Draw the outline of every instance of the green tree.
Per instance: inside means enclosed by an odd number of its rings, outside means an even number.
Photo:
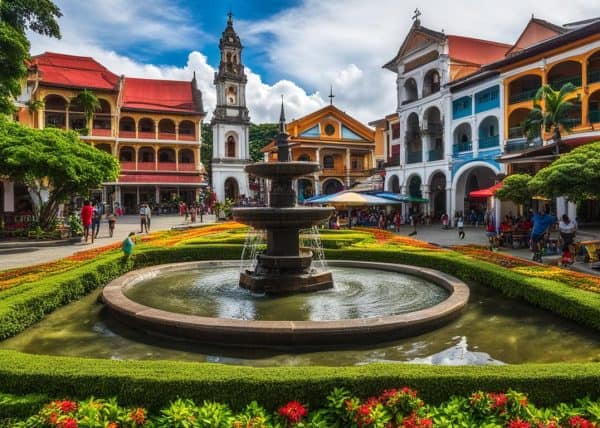
[[[529,113],[524,122],[524,129],[527,136],[531,138],[539,137],[542,130],[546,132],[551,132],[556,148],[556,155],[560,154],[560,144],[562,143],[561,132],[561,128],[570,133],[572,126],[572,117],[569,116],[569,112],[574,108],[574,104],[566,99],[569,94],[575,91],[576,87],[571,83],[567,83],[560,88],[557,92],[549,85],[543,85],[537,92],[533,101],[533,108]]]
[[[36,209],[35,215],[38,223],[45,230],[49,229],[54,222],[59,203],[67,202],[74,195],[87,195],[90,188],[97,188],[103,182],[116,180],[119,172],[119,163],[112,155],[96,149],[80,140],[76,133],[50,128],[41,130],[25,127],[20,124],[9,121],[5,118],[0,118],[0,171],[11,180],[24,183],[28,188]],[[48,197],[43,196],[48,191]]]
[[[565,154],[548,166],[540,170],[532,179],[529,185],[533,192],[550,198],[564,196],[575,202],[580,202],[589,199],[600,199],[600,141],[579,147],[569,153]]]
[[[278,135],[278,124],[264,123],[266,124],[251,124],[250,127],[249,137],[250,157],[252,162],[258,162],[263,160],[263,153],[260,151]]]
[[[510,201],[518,205],[523,205],[529,202],[533,195],[529,187],[529,184],[532,178],[529,174],[513,174],[503,179],[502,187],[496,190],[495,196],[504,201]]]
[[[30,45],[25,33],[28,29],[43,35],[60,38],[60,33],[57,19],[62,16],[60,9],[49,0],[5,0],[0,2],[0,113],[11,114],[14,110],[13,101],[21,92],[21,82],[28,72],[25,63],[29,56]]]
[[[212,161],[213,153],[212,130],[210,124],[206,123],[203,123],[201,129],[202,146],[201,147],[201,160],[203,164],[208,178],[210,179],[212,176]]]
[[[93,124],[91,122],[96,111],[100,110],[101,107],[100,102],[96,95],[92,92],[85,89],[84,90],[71,99],[71,104],[74,104],[81,108],[84,114],[86,121],[86,128],[89,130]]]

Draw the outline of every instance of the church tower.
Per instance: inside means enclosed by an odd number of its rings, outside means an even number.
[[[250,163],[249,140],[249,129],[250,123],[249,114],[246,104],[245,88],[247,81],[241,56],[243,48],[239,37],[233,27],[232,14],[229,12],[227,24],[219,43],[221,58],[219,68],[215,74],[214,83],[216,87],[217,99],[216,106],[211,123],[213,134],[212,184],[218,200],[222,201],[226,198],[236,201],[241,195],[249,196],[249,188],[248,177],[244,170],[245,165]]]

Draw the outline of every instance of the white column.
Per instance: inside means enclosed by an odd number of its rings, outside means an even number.
[[[346,169],[346,188],[349,188],[350,186],[350,149],[347,148],[346,151],[346,157],[345,161]]]
[[[155,186],[155,203],[159,204],[160,202],[160,188],[159,186]]]
[[[577,213],[577,205],[574,203],[569,201],[567,207],[567,214],[569,217],[569,218],[573,220],[576,219]]]
[[[3,181],[2,183],[4,187],[4,212],[15,212],[14,201],[14,182],[10,181]]]
[[[563,215],[567,213],[567,201],[565,197],[557,197],[556,200],[556,215],[559,220]]]
[[[314,184],[314,194],[315,196],[319,196],[321,192],[320,191],[320,185],[319,178],[318,174],[315,173],[313,176]]]
[[[473,157],[475,160],[478,156],[479,152],[479,134],[478,129],[477,122],[475,117],[474,116],[471,122],[472,132],[472,143]]]
[[[494,205],[494,211],[495,223],[496,229],[498,229],[500,225],[502,217],[501,206],[501,202],[499,198],[494,197],[492,198],[492,202]]]

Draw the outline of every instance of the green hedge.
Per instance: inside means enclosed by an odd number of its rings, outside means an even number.
[[[44,404],[48,402],[49,398],[46,394],[29,394],[16,396],[12,394],[0,393],[0,420],[4,418],[24,418],[37,412]]]
[[[55,398],[84,398],[88,396],[118,396],[120,402],[129,405],[142,404],[155,409],[178,397],[190,398],[196,401],[211,400],[226,402],[236,410],[255,399],[269,408],[283,404],[281,400],[297,399],[315,406],[321,404],[328,393],[335,387],[346,387],[361,397],[373,395],[386,388],[405,386],[416,388],[424,399],[432,403],[439,403],[454,395],[464,395],[476,390],[502,391],[511,388],[527,393],[533,401],[542,405],[572,401],[583,396],[600,397],[600,364],[563,364],[449,367],[402,364],[376,364],[348,367],[290,367],[258,368],[215,364],[162,361],[120,361],[32,355],[11,351],[0,351],[0,389],[13,394],[40,393]]]

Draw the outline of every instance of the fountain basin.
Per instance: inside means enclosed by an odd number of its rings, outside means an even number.
[[[210,267],[215,268],[236,266],[238,263],[209,261],[182,263],[153,267],[131,272],[113,281],[105,287],[102,294],[104,302],[117,318],[131,326],[151,333],[178,337],[197,342],[222,346],[300,349],[345,346],[355,346],[390,341],[398,338],[414,336],[441,326],[456,317],[467,303],[469,291],[464,283],[446,274],[429,269],[393,264],[349,261],[337,261],[329,263],[334,266],[372,269],[405,273],[423,278],[447,290],[450,296],[436,305],[412,312],[388,316],[326,321],[259,321],[225,318],[207,317],[170,312],[146,306],[131,300],[125,295],[125,291],[139,282],[163,274]]]
[[[245,171],[253,175],[263,178],[275,178],[279,179],[290,180],[309,174],[316,172],[320,170],[320,166],[318,162],[297,161],[288,161],[286,162],[256,163],[245,166]]]
[[[251,226],[257,229],[263,230],[268,229],[306,229],[318,224],[322,223],[328,219],[334,211],[334,207],[299,207],[277,208],[268,208],[233,208],[233,214],[234,220]]]

